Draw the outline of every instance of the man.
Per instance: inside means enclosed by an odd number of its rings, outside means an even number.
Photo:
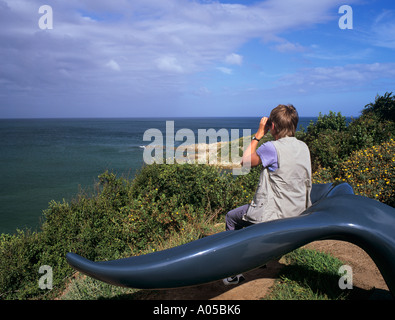
[[[312,185],[311,178],[311,162],[309,149],[305,143],[295,138],[295,134],[299,118],[296,109],[291,105],[279,105],[271,111],[269,118],[263,117],[260,122],[259,128],[249,146],[245,151],[242,158],[242,164],[253,167],[262,164],[263,168],[260,177],[258,186],[253,199],[250,203],[230,211],[226,214],[226,230],[237,230],[253,224],[279,219],[298,216],[311,205],[310,194]],[[264,143],[257,150],[258,142],[270,130],[275,140]],[[224,279],[225,284],[237,283],[243,279],[242,275]]]

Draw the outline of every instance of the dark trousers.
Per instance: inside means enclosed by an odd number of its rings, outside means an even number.
[[[227,213],[225,218],[226,222],[226,230],[238,230],[248,226],[252,225],[253,223],[246,221],[242,219],[245,213],[246,213],[249,206],[248,204],[242,206],[232,210]]]

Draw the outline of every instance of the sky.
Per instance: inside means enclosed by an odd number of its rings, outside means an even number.
[[[376,95],[394,91],[395,73],[395,2],[390,0],[267,0],[263,1],[151,0],[0,0],[0,118],[143,117],[253,117],[268,115],[277,104],[293,104],[301,116],[316,116],[334,111],[346,116],[358,116],[365,105],[374,101]]]

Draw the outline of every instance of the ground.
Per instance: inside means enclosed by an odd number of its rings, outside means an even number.
[[[261,268],[253,270],[244,274],[246,280],[237,285],[231,286],[225,286],[221,280],[211,283],[192,287],[167,290],[142,290],[135,294],[135,299],[148,300],[177,300],[181,299],[186,300],[258,300],[264,298],[276,280],[276,276],[283,265],[281,258],[279,261],[272,261],[268,263],[266,268]],[[347,242],[331,240],[325,240],[323,241],[316,241],[304,246],[307,248],[329,253],[343,261],[346,264],[352,267],[353,275],[353,297],[356,299],[392,299],[387,286],[380,272],[373,261],[366,252],[357,246]]]

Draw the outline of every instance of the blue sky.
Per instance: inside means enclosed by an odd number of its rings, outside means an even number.
[[[261,116],[269,113],[272,108],[281,103],[293,103],[301,116],[317,116],[319,112],[327,113],[331,110],[347,116],[358,116],[365,105],[373,101],[376,95],[394,91],[395,75],[395,6],[393,1],[363,0],[340,1],[334,0],[197,1],[179,0],[57,0],[0,0],[0,118],[91,117]],[[53,29],[41,29],[38,21],[45,15],[38,10],[44,4],[52,7]],[[346,13],[338,13],[342,4],[352,7],[352,29],[339,29],[339,19]]]

